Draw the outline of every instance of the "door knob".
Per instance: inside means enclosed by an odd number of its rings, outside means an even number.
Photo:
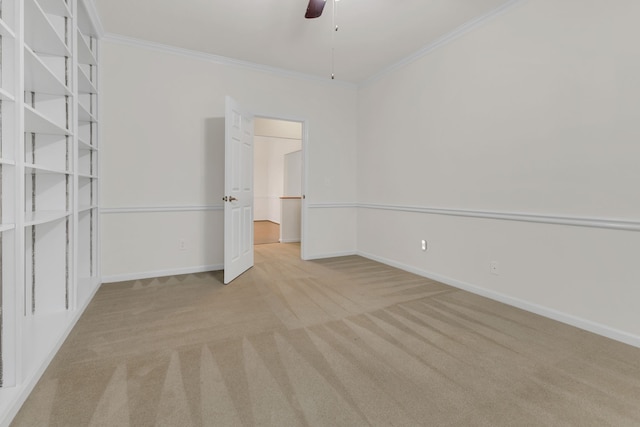
[[[229,196],[229,200],[230,202],[237,201],[238,199],[232,196]]]

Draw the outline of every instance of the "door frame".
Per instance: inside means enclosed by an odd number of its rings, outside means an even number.
[[[307,205],[308,196],[307,192],[308,186],[309,142],[308,132],[309,124],[307,119],[294,116],[285,115],[260,112],[254,112],[254,118],[259,118],[302,123],[301,145],[302,165],[302,180],[301,187],[302,191],[301,210],[301,243],[300,241],[301,250],[300,255],[301,259],[306,260],[306,241],[305,236],[308,235],[307,230],[307,226],[308,222],[307,217],[308,212]]]

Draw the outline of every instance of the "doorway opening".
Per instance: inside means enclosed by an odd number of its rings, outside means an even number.
[[[303,151],[303,122],[256,116],[254,120],[254,160],[253,164],[254,188],[254,245],[271,244],[302,243]]]

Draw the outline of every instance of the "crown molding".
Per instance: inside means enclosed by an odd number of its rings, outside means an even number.
[[[362,88],[372,84],[380,80],[386,76],[416,61],[434,51],[449,44],[453,41],[479,27],[510,9],[528,0],[510,0],[500,6],[463,24],[452,31],[444,35],[410,55],[391,65],[384,68],[368,78],[362,81],[358,86]]]
[[[189,58],[222,65],[246,69],[271,74],[277,76],[318,83],[352,89],[357,89],[357,85],[353,83],[340,80],[336,80],[265,65],[255,63],[203,52],[168,45],[136,38],[110,33],[105,33],[103,41],[171,54],[183,56]]]

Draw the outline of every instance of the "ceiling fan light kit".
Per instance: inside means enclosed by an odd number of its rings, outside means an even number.
[[[312,19],[320,17],[323,11],[326,1],[327,0],[309,0],[308,6],[305,14],[305,18]]]

